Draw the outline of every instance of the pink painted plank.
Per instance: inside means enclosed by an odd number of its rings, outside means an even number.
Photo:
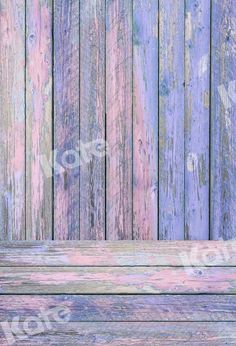
[[[24,323],[12,322],[13,330],[27,331],[35,334],[29,336],[26,334],[20,336],[25,336],[25,340],[19,339],[20,334],[14,336],[11,329],[5,324],[5,335],[2,329],[0,331],[0,342],[2,346],[8,346],[10,342],[19,345],[27,346],[58,345],[63,345],[102,346],[106,345],[113,346],[123,346],[127,345],[138,346],[175,346],[179,345],[192,346],[212,346],[235,345],[236,337],[236,322],[216,322],[185,322],[181,323],[177,322],[108,322],[67,322],[66,316],[70,320],[70,315],[69,310],[62,314],[64,318],[64,323],[55,322],[49,327],[45,327],[41,333],[37,333],[36,327],[31,329],[29,321]],[[47,324],[43,322],[43,327]]]
[[[48,178],[41,164],[41,155],[50,156],[52,145],[52,45],[52,9],[51,0],[27,0],[26,17],[27,32],[26,35],[27,42],[26,89],[26,189],[26,240],[52,239],[52,184],[51,177]]]
[[[186,241],[134,241],[129,241],[53,241],[47,242],[2,242],[0,248],[0,267],[9,266],[51,266],[132,266],[184,266],[188,267],[203,266],[231,266],[236,267],[236,241]]]
[[[0,239],[19,240],[25,239],[25,94],[24,90],[25,44],[25,2],[22,0],[0,0],[0,88],[0,148],[1,156],[0,179]]]
[[[99,267],[92,267],[0,267],[0,294],[236,294],[236,267],[195,267],[193,268],[181,267]]]
[[[198,240],[209,240],[209,137],[210,115],[209,111],[210,77],[210,0],[201,0],[196,2],[195,0],[187,0],[186,4],[185,27],[185,108],[185,239]]]
[[[54,2],[54,148],[55,168],[58,167],[55,171],[54,178],[54,238],[60,240],[75,239],[79,239],[79,178],[80,168],[78,162],[79,153],[77,149],[79,144],[79,43],[79,1],[75,0],[58,0]],[[55,166],[58,164],[62,167]],[[72,160],[70,162],[70,154]]]
[[[89,145],[96,150],[99,149],[99,142],[104,147],[105,135],[105,0],[95,0],[93,1],[82,1],[80,7],[80,19],[81,17],[80,30],[81,39],[80,46],[80,138],[83,143]],[[105,155],[101,157],[103,149],[98,157],[95,152],[86,162],[82,162],[80,170],[80,239],[84,240],[88,239],[101,240],[105,239]]]
[[[236,5],[234,0],[214,0],[212,3],[212,65],[211,74],[212,82],[211,103],[212,107],[211,116],[211,206],[211,239],[235,239],[236,235],[236,173],[235,169],[236,155],[236,131],[235,110],[236,96],[235,98],[236,80]]]
[[[107,233],[107,238],[113,240],[132,239],[132,0],[106,0],[106,103],[107,122],[106,127],[107,139],[110,150],[109,156],[107,160],[107,179],[106,183],[107,197],[106,207]]]
[[[185,2],[181,0],[160,0],[159,4],[160,8],[160,35],[159,50],[160,54],[159,71],[159,173],[159,235],[160,239],[173,240],[180,240],[184,238],[184,6]]]
[[[158,198],[157,194],[158,190],[158,1],[154,0],[135,0],[133,4],[133,26],[134,30],[133,37],[134,50],[133,75],[134,80],[133,111],[133,180],[133,239],[153,240],[158,238]]]

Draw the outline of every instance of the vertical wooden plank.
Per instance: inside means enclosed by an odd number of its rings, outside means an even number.
[[[0,178],[0,240],[21,240],[25,239],[25,94],[24,90],[25,76],[24,72],[25,62],[25,4],[23,0],[0,0],[0,120],[0,149],[1,155]]]
[[[222,238],[227,240],[236,237],[236,172],[235,168],[236,156],[236,129],[235,112],[236,96],[235,92],[236,68],[236,5],[234,0],[214,0],[212,3],[212,64],[211,71],[212,85],[211,104],[212,108],[211,115],[211,212],[211,238],[214,239]]]
[[[90,145],[96,149],[105,141],[105,0],[81,0],[80,16],[81,20],[80,32],[81,36],[80,85],[80,138],[83,144]],[[88,239],[101,240],[105,239],[105,156],[97,156],[92,154],[87,162],[83,162],[81,166],[80,185],[80,239]]]
[[[112,240],[121,239],[132,239],[132,0],[106,0],[106,90],[107,136],[110,152],[107,162],[107,201],[106,205],[107,225],[107,238]]]
[[[133,7],[133,53],[134,57],[133,68],[134,87],[133,104],[133,170],[133,231],[134,239],[141,239],[148,240],[157,239],[158,233],[158,195],[158,125],[158,0],[134,0]]]
[[[79,176],[80,168],[78,156],[79,136],[79,36],[79,0],[58,0],[54,2],[54,159],[56,168],[54,172],[54,238],[60,240],[75,239],[79,239]]]
[[[43,168],[40,162],[40,155],[45,155],[49,157],[52,146],[52,107],[51,92],[52,58],[52,9],[51,0],[27,0],[26,16],[27,30],[27,47],[26,86],[26,171],[26,240],[32,240],[51,239],[52,235],[52,181],[51,177],[47,177]]]
[[[160,0],[160,43],[159,50],[160,54],[159,77],[159,146],[159,231],[160,239],[169,239],[176,240],[184,238],[184,4],[185,2],[181,0]]]
[[[185,27],[185,239],[198,240],[209,240],[209,117],[209,98],[210,86],[209,82],[210,70],[210,0],[186,0]]]

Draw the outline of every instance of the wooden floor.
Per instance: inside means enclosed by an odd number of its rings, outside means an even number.
[[[11,341],[18,345],[130,345],[190,345],[220,345],[236,345],[236,242],[222,242],[218,241],[204,242],[88,242],[32,242],[2,243],[0,249],[0,320],[8,323],[1,322],[0,335],[0,345],[7,345]]]

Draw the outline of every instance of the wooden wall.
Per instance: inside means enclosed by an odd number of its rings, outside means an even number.
[[[127,239],[144,240],[152,239],[185,240],[231,239],[236,236],[236,120],[235,116],[236,42],[236,8],[234,0],[34,0],[0,0],[0,150],[1,154],[0,177],[0,239],[18,240],[69,239],[123,240]],[[108,145],[107,156],[92,155],[89,159],[83,149],[86,144],[97,151],[98,147],[89,142],[106,140]]]

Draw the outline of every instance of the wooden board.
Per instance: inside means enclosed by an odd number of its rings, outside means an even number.
[[[26,73],[26,240],[35,240],[52,239],[52,179],[47,177],[42,166],[41,155],[50,156],[52,145],[52,4],[51,0],[27,0],[26,3]]]
[[[212,82],[211,103],[212,107],[211,116],[211,194],[211,239],[230,239],[235,238],[236,231],[236,179],[235,170],[236,148],[235,95],[235,83],[236,63],[235,56],[236,52],[235,48],[236,36],[236,9],[234,1],[222,0],[214,0],[212,4],[212,61],[211,76]]]
[[[235,345],[236,335],[236,323],[232,322],[225,323],[193,322],[186,323],[171,322],[158,323],[120,322],[116,323],[112,322],[108,323],[100,322],[93,323],[89,322],[72,322],[70,323],[55,323],[49,330],[47,329],[42,333],[31,336],[27,338],[28,334],[25,334],[26,338],[20,341],[21,345],[37,345],[49,344],[64,345],[105,345],[120,346],[128,345],[132,340],[132,346],[139,346],[143,345],[147,346],[184,345],[190,346],[195,345],[214,346]],[[12,331],[6,328],[6,335],[0,330],[0,341],[3,346],[7,345],[6,336],[12,340]],[[24,331],[24,325],[15,322],[15,326]],[[25,328],[29,333],[32,329],[27,329],[28,325],[26,322]]]
[[[106,235],[108,240],[125,240],[132,239],[132,59],[132,0],[106,0],[106,117],[106,136],[110,150],[107,160],[106,173],[106,216],[107,230]]]
[[[17,314],[22,322],[27,318],[38,315],[42,310],[47,311],[54,308],[61,307],[65,307],[69,309],[71,313],[70,321],[77,322],[100,322],[137,321],[141,322],[186,321],[230,321],[236,321],[236,295],[189,295],[185,296],[181,295],[52,295],[45,296],[27,295],[14,296],[10,295],[4,296],[0,296],[0,320],[12,320]],[[49,320],[53,321],[52,315],[48,315]]]
[[[133,105],[133,239],[154,240],[158,238],[158,67],[158,1],[154,0],[134,0],[133,5]]]
[[[185,239],[198,240],[209,240],[209,141],[210,113],[209,109],[210,103],[210,5],[210,0],[200,0],[198,3],[194,0],[187,0],[186,4],[185,23]]]
[[[159,235],[160,239],[171,240],[179,240],[184,239],[184,36],[184,1],[180,0],[160,0],[159,25],[160,30],[159,49],[160,54],[159,67],[159,169]]]
[[[53,241],[49,242],[0,242],[0,267],[17,266],[17,267],[34,266],[98,266],[180,266],[192,267],[197,266],[213,267],[216,266],[236,266],[236,241],[210,241],[205,242],[189,241],[162,241],[158,242],[129,241],[113,241],[96,242],[90,241],[68,241],[64,242],[60,241]]]
[[[0,268],[0,294],[105,294],[208,294],[236,294],[236,267],[196,267],[192,268],[176,267],[97,267],[77,267],[73,268],[65,267],[23,267],[4,267]]]
[[[106,2],[102,0],[94,1],[82,1],[80,7],[80,16],[81,20],[80,27],[81,42],[80,47],[81,58],[80,63],[80,127],[81,125],[80,139],[83,144],[90,146],[92,152],[88,154],[88,158],[81,163],[80,174],[80,239],[84,240],[88,239],[101,240],[105,239],[105,151],[104,146],[105,142],[105,61],[106,57],[105,52],[105,6]],[[99,146],[101,147],[100,153]]]
[[[0,149],[1,155],[0,178],[0,240],[21,240],[25,239],[25,89],[24,91],[25,79],[25,2],[21,0],[7,1],[9,0],[0,0],[0,89]]]
[[[235,93],[236,15],[234,0],[67,0],[11,0],[0,0],[0,72],[0,96],[1,134],[0,147],[3,163],[0,169],[0,240],[184,240],[234,239],[236,235],[235,144],[236,123],[234,113],[236,100]]]
[[[80,166],[78,165],[79,128],[80,119],[79,98],[79,35],[79,1],[73,0],[56,0],[54,4],[54,105],[54,154],[52,159],[54,163],[54,229],[54,238],[60,240],[75,239],[79,239],[79,179]]]

